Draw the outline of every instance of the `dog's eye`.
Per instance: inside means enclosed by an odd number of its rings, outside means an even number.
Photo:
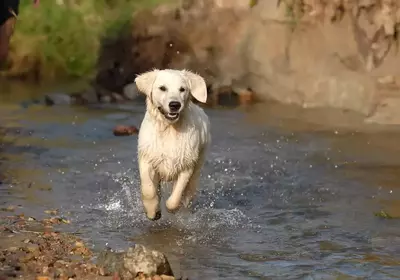
[[[162,91],[166,91],[167,90],[165,86],[161,86],[158,88]]]
[[[185,88],[181,87],[179,89],[180,92],[184,92],[185,90]]]

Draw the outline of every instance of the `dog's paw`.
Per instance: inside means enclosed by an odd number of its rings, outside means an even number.
[[[178,206],[174,205],[171,204],[169,199],[168,201],[167,199],[166,205],[166,209],[169,213],[174,214],[177,212],[178,212],[179,208],[180,208],[178,204]]]
[[[175,200],[174,202],[170,197],[166,202],[166,208],[168,212],[174,214],[179,211],[179,210],[181,207],[178,200],[178,204]]]
[[[154,216],[155,217],[151,217],[147,216],[149,220],[154,221],[156,221],[160,219],[162,215],[161,216],[161,211],[157,211]]]

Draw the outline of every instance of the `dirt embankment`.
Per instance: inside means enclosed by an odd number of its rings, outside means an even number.
[[[132,26],[132,30],[105,44],[100,59],[96,84],[104,90],[120,93],[125,85],[132,82],[136,74],[155,67],[162,68],[171,67],[192,69],[205,76],[210,85],[211,103],[221,94],[226,96],[247,94],[254,91],[259,99],[271,99],[285,103],[296,104],[305,108],[326,107],[355,111],[365,116],[365,121],[386,124],[400,124],[400,57],[398,53],[398,37],[400,17],[400,1],[396,0],[344,0],[328,1],[318,0],[288,1],[203,0],[197,1],[186,0],[175,6],[161,6],[154,10],[136,16]]]

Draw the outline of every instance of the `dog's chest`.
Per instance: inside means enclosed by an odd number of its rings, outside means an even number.
[[[198,159],[199,156],[200,144],[201,146],[199,133],[194,129],[188,129],[183,132],[180,132],[172,129],[161,133],[151,133],[151,137],[146,137],[147,139],[140,144],[140,151],[151,163],[153,167],[159,174],[162,180],[172,180],[176,179],[177,174],[183,170],[194,166]]]

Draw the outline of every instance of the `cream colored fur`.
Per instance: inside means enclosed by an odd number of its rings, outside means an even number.
[[[170,69],[155,70],[139,75],[135,80],[138,89],[146,95],[146,112],[140,128],[138,143],[138,157],[141,185],[142,199],[147,217],[152,220],[161,218],[159,190],[161,182],[173,182],[173,190],[166,202],[166,206],[169,211],[173,212],[179,209],[181,205],[188,207],[196,192],[197,184],[204,161],[206,150],[211,140],[209,119],[203,110],[191,101],[190,95],[202,102],[206,102],[207,96],[207,91],[204,79],[198,75],[185,70],[174,70]],[[169,105],[171,101],[179,102],[181,106],[178,116],[171,112]],[[169,119],[171,117],[177,119]]]

